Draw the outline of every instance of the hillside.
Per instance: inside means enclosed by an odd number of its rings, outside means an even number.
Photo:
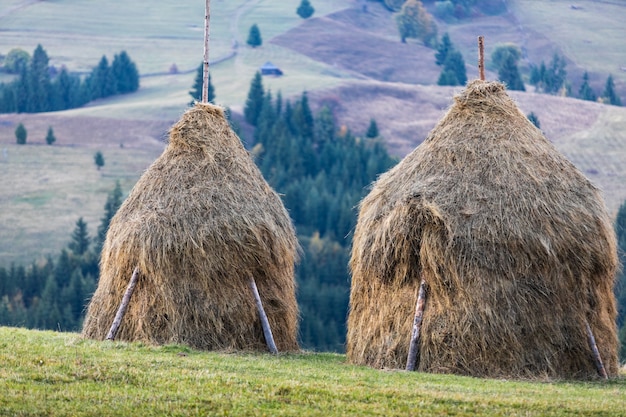
[[[76,334],[0,327],[0,414],[28,416],[42,415],[61,416],[141,416],[168,415],[179,416],[202,415],[227,416],[369,416],[443,415],[466,416],[555,416],[626,415],[626,376],[606,382],[565,382],[493,380],[412,372],[379,370],[347,364],[344,355],[303,352],[276,356],[265,354],[194,351],[184,346],[172,345],[157,347],[136,343],[100,342],[82,339]]]
[[[127,192],[142,172],[161,152],[168,129],[186,108],[196,66],[201,62],[203,3],[181,7],[173,0],[160,2],[157,8],[116,0],[100,4],[91,2],[6,0],[0,10],[0,55],[17,46],[31,52],[39,42],[48,52],[52,65],[85,72],[103,56],[126,50],[137,63],[142,76],[140,92],[92,103],[87,107],[54,114],[24,115],[0,115],[0,170],[5,180],[0,187],[2,238],[0,245],[0,266],[12,261],[27,262],[58,251],[69,239],[69,233],[78,217],[84,217],[93,233],[101,215],[106,196],[118,179]],[[376,2],[367,2],[369,12],[363,13],[359,0],[315,0],[315,17],[304,21],[294,13],[295,5],[267,0],[213,1],[211,39],[212,74],[219,103],[241,112],[253,73],[268,59],[286,71],[284,77],[263,79],[265,88],[289,98],[308,90],[314,109],[328,104],[339,123],[362,135],[372,117],[376,120],[391,153],[401,157],[422,141],[451,103],[457,88],[434,86],[440,69],[434,64],[433,51],[416,42],[400,43],[390,13]],[[570,1],[539,2],[528,0],[511,1],[507,15],[485,16],[454,23],[437,22],[440,33],[448,31],[465,58],[469,78],[476,77],[476,36],[483,33],[487,41],[487,57],[498,43],[512,42],[522,46],[525,53],[523,72],[528,72],[528,64],[550,59],[554,51],[566,55],[572,90],[576,93],[582,72],[589,69],[593,88],[599,93],[608,74],[613,73],[622,101],[626,101],[626,72],[620,70],[626,62],[626,52],[620,43],[626,34],[622,21],[626,8],[621,2],[581,0],[572,9]],[[546,136],[603,190],[608,206],[614,214],[626,195],[626,109],[530,92],[511,93],[525,113],[537,113]],[[265,43],[253,50],[244,44],[251,23],[259,23]],[[21,121],[29,131],[27,147],[15,146],[14,129]],[[53,126],[58,141],[51,147],[43,145],[47,126]],[[96,149],[104,152],[106,164],[99,172],[92,161]],[[180,72],[168,73],[173,63]],[[488,71],[487,78],[494,79],[496,74]]]

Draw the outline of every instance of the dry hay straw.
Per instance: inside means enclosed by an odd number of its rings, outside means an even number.
[[[594,378],[598,375],[585,331],[585,319],[590,324],[609,375],[614,377],[618,372],[615,301],[613,291],[617,263],[616,244],[612,226],[599,191],[529,122],[506,93],[502,84],[476,81],[469,84],[424,142],[388,173],[382,175],[362,202],[351,255],[352,283],[346,352],[350,362],[378,367],[405,368],[417,293],[422,275],[428,286],[417,369],[421,371],[495,377],[532,378]]]
[[[139,280],[116,339],[160,344],[179,343],[206,350],[267,350],[262,328],[249,283],[250,274],[255,278],[279,351],[298,350],[297,337],[298,310],[295,295],[294,266],[298,253],[298,245],[291,221],[279,197],[266,182],[224,117],[222,109],[216,106],[198,103],[186,112],[170,131],[169,143],[163,153],[141,177],[111,222],[103,249],[99,284],[89,306],[83,329],[84,337],[105,339],[135,266],[140,266]]]

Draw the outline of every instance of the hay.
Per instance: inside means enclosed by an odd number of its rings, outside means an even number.
[[[351,363],[402,369],[406,361],[417,292],[421,272],[428,286],[417,369],[421,371],[495,377],[544,378],[595,378],[598,374],[585,332],[585,319],[590,323],[609,377],[618,373],[615,299],[612,291],[617,263],[615,234],[599,191],[535,128],[507,95],[503,84],[474,81],[455,99],[455,103],[422,144],[375,183],[369,195],[361,203],[350,264],[352,279],[346,353]]]
[[[83,329],[83,336],[101,340],[105,338],[135,266],[140,266],[139,280],[117,336],[118,340],[141,341],[157,344],[180,343],[206,350],[267,350],[262,329],[249,281],[250,274],[255,278],[279,351],[298,350],[297,337],[298,310],[295,295],[294,269],[298,248],[293,226],[280,199],[265,181],[225,119],[222,109],[213,105],[199,103],[184,114],[180,121],[172,127],[167,148],[141,177],[111,222],[103,249],[99,284],[89,306]]]

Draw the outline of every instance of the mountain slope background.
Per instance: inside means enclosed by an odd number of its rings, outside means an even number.
[[[83,108],[54,113],[0,115],[0,196],[1,212],[0,265],[30,262],[58,252],[69,240],[68,232],[79,217],[83,217],[94,235],[107,194],[118,180],[126,193],[146,168],[162,151],[169,128],[186,109],[197,66],[202,62],[204,2],[184,6],[169,0],[156,3],[111,1],[104,2],[0,0],[0,56],[17,47],[31,53],[39,43],[47,51],[51,65],[87,73],[104,54],[109,58],[124,49],[136,63],[142,76],[139,92],[94,102]],[[267,0],[228,1],[212,1],[211,20],[211,74],[218,102],[241,114],[252,76],[263,63],[270,60],[284,71],[284,77],[264,77],[265,88],[291,98],[306,90],[315,110],[326,104],[339,124],[362,136],[374,117],[390,152],[401,158],[419,144],[442,116],[461,87],[436,87],[440,68],[435,65],[434,51],[415,41],[401,44],[392,15],[380,2],[314,0],[315,16],[303,21],[294,12],[300,2]],[[568,80],[575,95],[585,70],[589,72],[591,85],[599,95],[609,74],[613,75],[618,93],[626,103],[626,49],[621,45],[626,34],[623,24],[626,4],[616,1],[578,1],[550,1],[517,0],[508,2],[508,13],[496,16],[479,16],[452,24],[437,20],[440,35],[447,31],[464,57],[469,79],[477,77],[477,35],[486,37],[487,79],[496,79],[488,58],[497,44],[509,42],[520,46],[524,54],[520,69],[527,78],[530,65],[549,61],[556,51],[567,59]],[[614,215],[626,196],[626,108],[530,92],[510,92],[524,113],[535,112],[547,137],[603,191],[608,208]],[[250,48],[245,43],[249,27],[256,22],[264,39],[261,48]],[[28,131],[27,146],[16,146],[14,130],[22,122]],[[52,146],[44,145],[46,132],[51,125],[58,141]],[[104,154],[105,166],[99,171],[92,160],[96,150]],[[11,80],[9,75],[0,74],[0,82]]]

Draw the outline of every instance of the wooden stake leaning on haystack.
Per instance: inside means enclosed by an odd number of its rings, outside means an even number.
[[[618,374],[616,319],[616,303],[613,289],[617,266],[617,247],[612,222],[599,190],[537,129],[517,106],[501,83],[474,79],[455,97],[452,105],[423,142],[392,169],[380,177],[360,204],[350,262],[352,276],[346,345],[348,362],[380,368],[403,368],[407,363],[413,325],[418,317],[415,297],[423,280],[427,285],[427,299],[422,314],[415,369],[420,371],[500,378],[595,379],[600,371],[593,358],[601,358],[608,377]]]
[[[267,183],[227,121],[221,107],[203,101],[187,110],[170,131],[168,144],[161,156],[146,170],[111,221],[102,252],[100,280],[89,305],[82,332],[86,338],[105,339],[112,321],[120,321],[117,339],[129,341],[141,341],[154,344],[181,343],[198,349],[223,350],[293,351],[298,349],[297,336],[298,309],[295,294],[294,266],[299,249],[293,225],[279,197]],[[117,320],[120,299],[130,299],[128,276],[135,270],[136,287],[123,319]],[[206,47],[204,64],[208,63],[208,45]],[[265,308],[260,304],[259,291],[263,296]],[[209,16],[207,0],[206,22]],[[204,89],[208,88],[208,77]]]
[[[426,284],[423,278],[422,278],[419,286],[415,312],[407,360],[405,369],[408,371],[413,371],[415,370],[419,347],[421,326],[426,300]],[[478,59],[479,79],[483,81],[485,80],[484,66],[484,36],[478,36]]]

